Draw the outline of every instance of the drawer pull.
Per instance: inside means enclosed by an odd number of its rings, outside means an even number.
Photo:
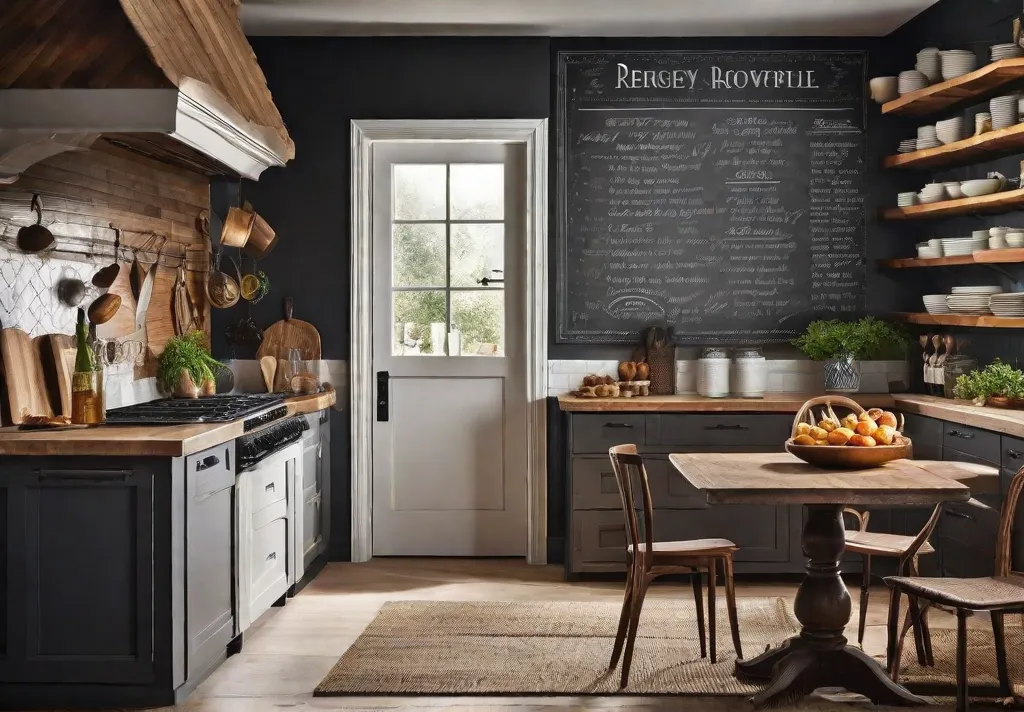
[[[267,555],[266,560],[271,561],[276,560],[277,556],[276,552],[271,552],[271,553]]]
[[[971,515],[953,510],[945,509],[944,514],[952,517],[964,519],[973,522],[977,520]]]
[[[1007,455],[1012,459],[1020,459],[1024,458],[1024,453],[1011,449],[1007,451]]]
[[[40,480],[47,479],[59,481],[87,481],[100,482],[121,480],[126,482],[132,475],[132,470],[84,470],[69,469],[65,470],[34,470]]]
[[[608,422],[602,426],[606,428],[627,429],[635,427],[629,423],[622,423]]]
[[[973,433],[969,433],[953,429],[947,433],[951,436],[969,440],[974,439],[975,435]]]
[[[707,430],[728,430],[737,431],[748,430],[748,427],[740,424],[720,424],[722,423],[711,426],[705,426],[704,429]]]
[[[276,489],[275,483],[271,482],[265,486],[265,492],[274,492]]]
[[[198,462],[196,466],[196,471],[200,472],[214,467],[220,463],[220,459],[214,455],[210,455]]]

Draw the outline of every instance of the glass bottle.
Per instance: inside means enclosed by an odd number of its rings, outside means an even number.
[[[88,339],[88,327],[86,323],[84,310],[79,309],[76,333],[76,357],[74,373],[72,375],[72,406],[71,419],[73,424],[95,424],[104,422],[105,416],[102,399],[102,371],[97,369],[97,360]]]

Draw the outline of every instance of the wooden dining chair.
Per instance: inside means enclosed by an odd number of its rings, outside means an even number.
[[[1015,699],[1008,672],[1003,620],[1006,613],[1024,613],[1024,572],[1011,571],[1011,547],[1012,531],[1019,498],[1024,485],[1024,467],[1012,479],[1001,509],[997,537],[994,576],[978,578],[938,578],[895,576],[884,579],[891,589],[887,652],[890,676],[894,681],[898,680],[902,643],[908,629],[926,614],[929,607],[942,606],[955,610],[957,618],[956,671],[956,708],[958,712],[966,712],[968,707],[967,646],[967,617],[976,612],[988,612],[991,618],[1000,696]],[[924,603],[917,612],[908,611],[902,630],[897,633],[901,593]]]
[[[646,469],[635,445],[626,444],[610,448],[609,453],[620,493],[628,542],[627,549],[628,565],[625,592],[609,668],[614,669],[624,648],[620,688],[626,688],[642,605],[648,588],[653,580],[667,574],[689,573],[692,583],[702,658],[707,656],[701,576],[704,571],[709,572],[708,591],[709,638],[711,661],[717,663],[716,640],[716,606],[717,566],[721,564],[725,581],[728,615],[732,638],[737,658],[742,660],[735,596],[732,553],[739,548],[730,540],[715,538],[681,541],[654,542],[652,499]],[[643,526],[638,525],[633,486],[634,477],[639,482],[642,505]]]
[[[852,515],[857,521],[857,530],[846,530],[846,551],[862,554],[863,565],[859,604],[858,643],[863,646],[869,597],[872,557],[897,558],[897,575],[920,576],[919,557],[931,554],[935,551],[929,540],[939,520],[942,509],[941,504],[934,508],[931,515],[921,530],[914,536],[898,535],[867,531],[871,512],[863,512],[850,508],[845,508],[843,513]],[[929,636],[927,632],[927,616],[921,616],[919,622],[915,616],[915,639],[919,661],[923,665],[934,665]],[[910,605],[914,612],[918,612],[916,599],[910,598]]]

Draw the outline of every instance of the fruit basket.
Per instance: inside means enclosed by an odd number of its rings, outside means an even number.
[[[848,470],[869,469],[891,461],[911,457],[912,441],[902,435],[902,416],[898,418],[893,413],[875,408],[867,410],[851,399],[839,396],[823,396],[809,400],[803,404],[794,419],[792,434],[785,444],[786,450],[803,461],[825,468]],[[849,409],[851,414],[840,419],[832,409],[833,405]],[[819,417],[812,409],[821,405]]]

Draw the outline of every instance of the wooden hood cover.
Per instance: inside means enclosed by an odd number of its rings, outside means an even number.
[[[232,173],[256,179],[267,166],[283,164],[294,157],[294,146],[239,22],[237,0],[13,0],[0,4],[0,182],[12,182],[24,167],[60,151],[84,147],[99,135],[137,151],[205,173]]]

